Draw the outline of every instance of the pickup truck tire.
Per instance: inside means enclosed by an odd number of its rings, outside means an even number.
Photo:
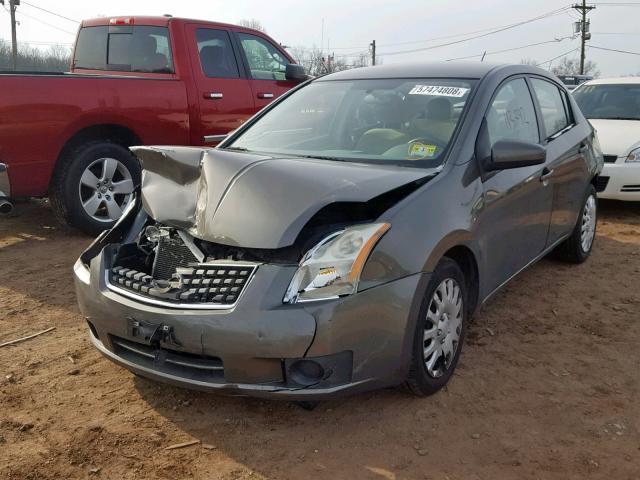
[[[595,238],[597,222],[597,195],[594,187],[590,185],[584,198],[578,219],[571,236],[564,241],[554,252],[554,256],[558,259],[566,262],[579,264],[583,262],[590,256]]]
[[[53,177],[50,192],[50,202],[57,217],[63,222],[93,236],[113,226],[126,206],[131,200],[134,189],[140,182],[140,166],[137,160],[125,146],[107,141],[92,141],[81,145],[65,153]]]

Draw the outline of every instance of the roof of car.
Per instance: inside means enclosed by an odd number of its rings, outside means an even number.
[[[640,84],[640,75],[635,77],[619,77],[596,79],[585,82],[583,85],[618,84]]]
[[[492,71],[513,66],[506,64],[502,64],[479,62],[447,61],[440,61],[436,62],[403,63],[373,66],[342,71],[322,77],[321,80],[336,80],[390,78],[457,78],[480,79]],[[547,71],[526,65],[520,65],[522,73],[535,73],[549,75]]]

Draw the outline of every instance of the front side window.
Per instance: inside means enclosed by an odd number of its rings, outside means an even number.
[[[539,104],[547,137],[550,137],[567,127],[570,122],[562,96],[563,94],[558,87],[548,81],[537,79],[531,79],[532,85]]]
[[[239,33],[238,36],[243,50],[247,59],[252,78],[256,79],[271,80],[285,80],[286,66],[288,61],[269,41],[257,36],[243,33]]]
[[[580,87],[573,92],[573,96],[585,117],[592,119],[609,119],[632,120],[640,120],[640,84],[596,84],[594,85],[584,85]]]
[[[227,147],[278,155],[287,155],[345,161],[392,163],[399,163],[416,166],[438,166],[444,159],[444,154],[451,141],[471,92],[476,82],[472,80],[452,79],[376,79],[370,80],[317,81],[295,92],[269,111]]]
[[[501,86],[493,100],[486,116],[491,145],[500,140],[517,140],[535,143],[539,143],[539,134],[537,125],[534,105],[526,82],[522,77],[510,81]]]
[[[85,69],[155,73],[174,73],[168,31],[167,27],[143,26],[98,26],[82,28],[79,34],[75,52],[74,65],[75,69]]]
[[[208,29],[200,28],[196,30],[196,37],[198,49],[202,70],[207,77],[214,78],[239,78],[240,75],[228,32],[223,30]]]

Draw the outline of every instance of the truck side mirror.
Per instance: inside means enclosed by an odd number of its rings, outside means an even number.
[[[286,64],[285,78],[290,81],[301,82],[307,80],[308,78],[303,66],[296,64]]]

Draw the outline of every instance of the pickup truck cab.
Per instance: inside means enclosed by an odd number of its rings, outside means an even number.
[[[234,25],[169,17],[120,17],[83,20],[78,33],[70,72],[57,74],[11,73],[0,75],[0,200],[4,211],[10,210],[12,197],[49,196],[56,215],[69,224],[92,234],[111,227],[131,200],[133,190],[140,180],[140,166],[127,147],[135,145],[162,144],[212,146],[273,100],[306,78],[304,72],[278,43],[262,32]]]

